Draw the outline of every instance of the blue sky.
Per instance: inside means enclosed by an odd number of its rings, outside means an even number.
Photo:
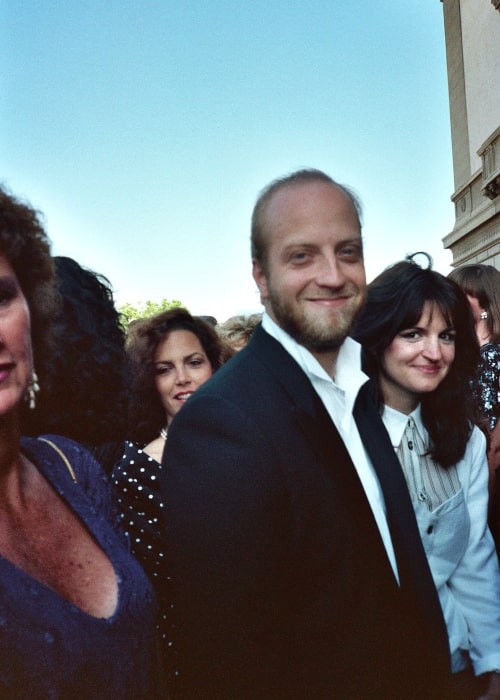
[[[318,167],[356,190],[363,204],[366,263],[369,278],[410,251],[427,249],[441,273],[449,270],[452,253],[443,250],[441,239],[453,228],[453,182],[442,7],[440,0],[390,0],[347,2],[336,0],[233,0],[164,0],[85,2],[70,0],[0,0],[0,181],[42,211],[55,254],[67,255],[110,278],[118,303],[179,298],[193,313],[212,314],[222,320],[237,312],[261,309],[251,274],[249,247],[249,217],[258,191],[272,179],[302,166]]]

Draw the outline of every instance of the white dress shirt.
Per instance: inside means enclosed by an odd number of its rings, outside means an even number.
[[[408,463],[403,467],[416,515],[420,533],[440,600],[448,632],[453,671],[459,671],[467,667],[469,656],[476,675],[500,668],[500,572],[492,536],[487,526],[488,478],[485,437],[478,428],[474,427],[463,458],[449,470],[439,466],[428,456],[419,455],[421,468],[426,472],[423,479],[412,478],[412,466]],[[428,434],[421,420],[420,406],[408,416],[386,406],[382,417],[397,453],[409,419],[412,418],[423,444],[428,446]],[[433,491],[432,484],[440,482],[440,488]]]
[[[378,526],[385,548],[396,578],[399,581],[395,555],[387,521],[384,498],[373,466],[365,450],[352,413],[355,401],[360,388],[369,379],[361,370],[360,352],[361,346],[351,338],[346,338],[339,351],[336,364],[335,379],[329,376],[314,356],[303,346],[298,343],[274,322],[268,314],[264,311],[262,323],[264,330],[277,340],[296,361],[309,378],[341,436],[353,462]]]

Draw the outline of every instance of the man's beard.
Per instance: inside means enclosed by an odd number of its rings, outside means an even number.
[[[293,304],[284,298],[270,286],[269,291],[269,304],[278,325],[300,344],[312,352],[320,354],[338,350],[353,327],[364,301],[364,296],[358,294],[356,298],[357,304],[340,310],[332,317],[308,314],[297,303]]]

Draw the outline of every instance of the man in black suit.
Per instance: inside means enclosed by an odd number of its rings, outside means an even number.
[[[318,170],[303,170],[270,184],[258,199],[252,219],[253,274],[265,308],[263,321],[246,347],[191,397],[172,422],[165,451],[162,487],[165,505],[167,549],[171,574],[173,698],[208,700],[320,700],[328,698],[395,700],[442,698],[449,665],[446,631],[401,471],[360,368],[359,346],[347,336],[366,296],[359,205],[353,194]]]

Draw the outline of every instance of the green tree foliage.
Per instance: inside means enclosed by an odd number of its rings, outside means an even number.
[[[131,322],[138,319],[147,318],[172,308],[185,307],[179,300],[173,300],[163,299],[159,302],[149,301],[141,302],[135,305],[127,303],[118,307],[118,310],[121,315],[123,324],[126,327]]]

